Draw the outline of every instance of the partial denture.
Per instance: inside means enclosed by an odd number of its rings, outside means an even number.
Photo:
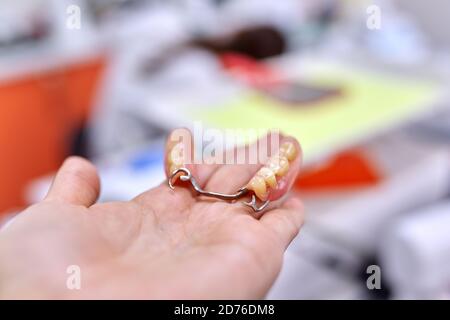
[[[236,201],[245,197],[251,196],[250,202],[242,201],[242,203],[252,208],[257,213],[261,212],[266,209],[271,201],[275,201],[283,196],[290,188],[294,181],[300,159],[300,149],[294,138],[286,138],[276,153],[267,162],[264,167],[260,168],[247,185],[241,188],[234,193],[229,194],[206,190],[196,181],[196,168],[192,162],[193,143],[191,133],[185,129],[181,129],[173,132],[166,144],[166,156],[165,167],[168,185],[173,190],[176,182],[180,180],[186,184],[189,183],[198,195],[214,198],[226,201]],[[258,204],[258,199],[264,203]]]
[[[247,189],[252,190],[256,196],[258,198],[262,201],[269,200],[271,192],[276,190],[284,179],[285,179],[290,167],[290,165],[296,158],[298,154],[298,150],[293,142],[288,141],[283,143],[282,144],[277,153],[270,158],[264,167],[261,168],[250,181],[247,186]]]

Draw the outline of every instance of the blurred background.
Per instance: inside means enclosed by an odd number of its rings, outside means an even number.
[[[278,128],[298,138],[304,148],[305,166],[293,189],[306,203],[306,224],[287,252],[282,273],[267,297],[279,299],[347,299],[450,298],[450,101],[447,93],[450,82],[450,3],[445,0],[422,1],[418,0],[165,0],[0,0],[0,224],[45,195],[53,174],[67,156],[75,154],[89,158],[98,166],[102,181],[101,201],[128,199],[163,181],[163,140],[172,128],[200,123],[206,128]],[[370,265],[380,266],[382,288],[370,290],[367,285]]]

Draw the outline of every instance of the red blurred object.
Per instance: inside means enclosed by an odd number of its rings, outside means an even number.
[[[295,184],[295,188],[302,190],[341,189],[351,187],[356,187],[371,186],[375,185],[381,181],[382,177],[376,169],[362,152],[357,150],[352,150],[340,154],[324,166],[319,169],[307,171],[300,175]]]
[[[280,73],[274,70],[265,64],[257,60],[243,54],[235,53],[225,53],[220,56],[223,67],[230,72],[235,77],[239,80],[253,87],[262,88],[269,88],[280,83],[282,78]]]
[[[92,100],[101,74],[105,64],[105,58],[101,57],[62,68],[36,74],[31,74],[0,84],[0,179],[0,214],[6,210],[16,209],[25,205],[24,188],[32,179],[47,174],[56,170],[68,154],[71,136],[76,129],[81,127],[88,116],[92,105]]]

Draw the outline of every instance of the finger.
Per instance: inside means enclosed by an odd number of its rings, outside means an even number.
[[[284,137],[281,133],[274,131],[259,139],[253,144],[227,151],[227,164],[223,165],[217,166],[215,170],[209,173],[207,185],[207,188],[218,192],[229,193],[233,193],[248,183],[251,178],[257,171],[268,159],[275,151],[273,146],[277,146]],[[197,170],[199,171],[204,171],[207,169],[202,167]]]
[[[262,224],[272,231],[279,240],[283,248],[287,248],[290,243],[298,233],[304,221],[304,209],[302,201],[294,196],[290,196],[281,206],[280,208],[268,211],[261,217],[260,222]]]
[[[198,180],[201,186],[207,186],[210,180],[217,172],[221,168],[225,165],[229,168],[234,164],[239,163],[241,167],[246,164],[245,160],[258,152],[258,146],[270,147],[272,145],[266,142],[271,142],[271,139],[278,139],[283,135],[278,132],[269,132],[267,135],[258,139],[250,145],[238,146],[226,150],[218,151],[216,150],[217,154],[215,158],[220,160],[218,163],[210,159],[206,159],[205,163],[196,165]],[[256,165],[249,165],[255,170],[259,166],[258,162]],[[265,154],[261,157],[263,161],[266,159]],[[267,150],[264,149],[260,151]]]
[[[214,150],[215,155],[214,159],[206,158],[204,159],[202,155],[196,155],[200,158],[195,160],[194,152],[195,152],[193,135],[187,128],[178,128],[171,132],[167,139],[165,151],[165,166],[166,176],[170,176],[172,172],[179,168],[184,167],[189,169],[201,187],[205,187],[210,179],[218,169],[222,167],[224,163],[242,163],[246,164],[245,160],[253,160],[250,155],[258,155],[260,162],[267,159],[267,153],[266,149],[271,147],[275,140],[279,141],[283,137],[281,133],[277,132],[269,132],[266,136],[259,139],[254,143],[250,145],[236,147],[229,150]],[[256,170],[258,166],[257,165],[250,165]]]
[[[59,201],[75,205],[80,205],[88,207],[95,203],[99,195],[100,187],[100,183],[96,168],[87,160],[80,157],[69,157],[63,164],[57,173],[50,188],[45,200]]]

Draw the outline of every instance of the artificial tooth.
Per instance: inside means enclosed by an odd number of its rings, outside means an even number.
[[[253,190],[256,196],[260,199],[264,199],[267,195],[266,183],[263,177],[256,175],[250,181],[247,187],[249,190]]]
[[[275,189],[277,186],[277,182],[276,177],[273,171],[265,166],[258,171],[257,175],[261,176],[263,178],[267,185],[273,189]]]
[[[180,166],[184,163],[184,159],[183,156],[178,155],[176,154],[172,154],[169,158],[170,163],[176,165]]]
[[[183,164],[184,160],[184,156],[183,154],[184,148],[183,144],[179,143],[173,147],[169,154],[168,160],[170,164],[174,164],[180,166]]]
[[[270,159],[268,164],[268,168],[274,172],[277,176],[283,176],[288,172],[289,168],[289,161],[283,156],[275,156]]]
[[[184,145],[181,143],[179,143],[175,145],[172,149],[172,154],[180,156],[182,156],[184,152]]]
[[[279,154],[282,156],[284,156],[290,161],[294,160],[297,154],[297,150],[295,146],[292,142],[284,142],[281,146],[279,150]]]
[[[170,174],[171,174],[175,171],[181,167],[181,166],[174,164],[173,163],[170,167]]]

